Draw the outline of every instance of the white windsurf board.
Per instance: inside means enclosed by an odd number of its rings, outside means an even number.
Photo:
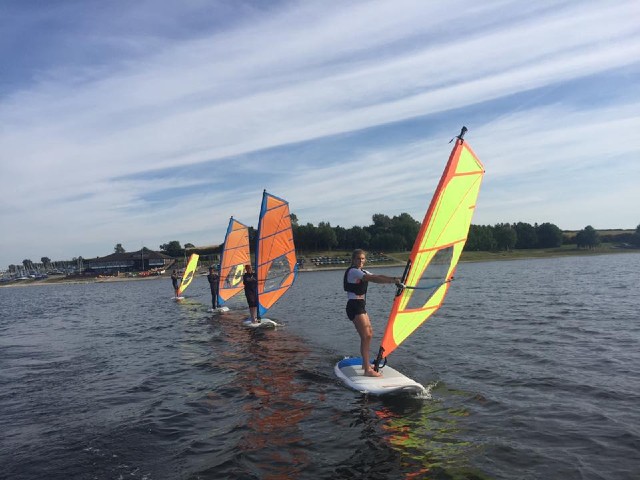
[[[227,312],[230,310],[229,307],[225,306],[221,306],[214,309],[215,308],[211,308],[210,307],[209,312],[214,313],[220,313]]]
[[[181,296],[177,297],[173,296],[175,297],[172,297],[172,300],[177,301],[183,300],[186,297]]]
[[[249,328],[274,328],[282,325],[270,319],[264,318],[263,317],[259,323],[253,323],[251,318],[246,318],[242,323],[243,326]]]
[[[383,374],[379,377],[373,377],[365,376],[362,366],[362,358],[358,357],[350,357],[342,360],[336,364],[334,369],[336,376],[342,380],[348,387],[359,392],[378,395],[408,393],[411,394],[421,394],[427,391],[424,386],[387,365],[379,370]]]

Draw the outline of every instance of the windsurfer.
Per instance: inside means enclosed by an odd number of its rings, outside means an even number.
[[[245,264],[245,271],[243,275],[243,282],[245,295],[248,305],[252,322],[253,323],[260,323],[260,318],[258,314],[258,301],[257,297],[258,285],[258,280],[256,275],[253,271],[251,264]]]
[[[373,332],[370,319],[366,310],[366,295],[368,282],[401,285],[400,279],[384,275],[378,275],[372,274],[363,269],[366,259],[366,252],[361,249],[357,249],[352,252],[351,265],[345,272],[343,282],[344,290],[347,291],[348,299],[346,310],[348,318],[352,321],[360,337],[360,346],[364,375],[374,377],[381,376],[381,373],[375,371],[370,361],[369,351]]]
[[[212,310],[218,308],[219,279],[220,277],[218,273],[215,270],[213,266],[209,267],[209,272],[207,276],[207,279],[210,285],[210,289],[212,297]]]
[[[178,297],[178,278],[177,271],[174,269],[171,275],[171,278],[173,287],[175,294],[176,297]]]

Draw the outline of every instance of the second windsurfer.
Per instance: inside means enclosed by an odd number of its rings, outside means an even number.
[[[244,293],[247,301],[250,313],[250,316],[252,323],[260,323],[261,320],[258,314],[258,280],[256,275],[253,271],[251,264],[246,264],[243,276]]]

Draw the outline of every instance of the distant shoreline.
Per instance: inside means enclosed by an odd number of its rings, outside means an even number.
[[[583,250],[562,248],[541,250],[514,250],[507,252],[464,252],[460,262],[467,263],[520,260],[528,259],[557,258],[569,256],[577,256],[604,255],[628,253],[640,253],[640,249],[623,249],[607,247],[593,250]],[[69,278],[56,276],[38,280],[17,280],[1,283],[0,288],[4,288],[28,286],[83,284],[89,284],[136,281],[168,280],[170,276],[169,271],[162,275],[140,277],[136,276],[125,276],[119,277],[111,276],[82,278],[74,277]],[[386,254],[386,256],[398,261],[372,264],[367,264],[367,268],[404,267],[410,252]],[[343,270],[348,266],[345,264],[333,266],[319,266],[300,268],[298,272],[303,273],[337,270]],[[201,267],[196,275],[203,275],[206,270]]]

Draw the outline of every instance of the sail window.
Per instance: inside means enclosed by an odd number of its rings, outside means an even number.
[[[291,272],[291,267],[287,259],[286,255],[283,255],[274,259],[271,264],[265,279],[264,292],[269,292],[281,288],[285,280]]]
[[[234,265],[229,269],[229,273],[225,279],[224,288],[233,288],[238,286],[242,282],[244,270],[244,265],[240,264],[238,265]]]
[[[435,254],[432,260],[424,271],[419,281],[411,291],[406,310],[423,308],[440,286],[444,284],[447,279],[447,275],[450,268],[453,254],[453,245],[439,250]]]

